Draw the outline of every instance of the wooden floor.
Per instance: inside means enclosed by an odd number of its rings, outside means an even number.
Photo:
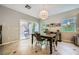
[[[46,48],[42,48],[42,49],[41,51],[40,47],[36,47],[34,44],[32,47],[30,39],[26,39],[28,40],[21,40],[18,42],[6,45],[7,46],[0,46],[0,55],[49,55],[49,46]],[[56,50],[58,51],[53,51],[52,55],[79,55],[79,47],[76,46],[70,43],[60,42],[60,44],[59,42]]]

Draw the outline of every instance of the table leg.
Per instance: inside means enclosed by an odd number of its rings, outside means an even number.
[[[32,46],[33,44],[33,33],[32,35]]]
[[[49,43],[50,41],[50,54],[52,54],[52,40],[50,39]]]

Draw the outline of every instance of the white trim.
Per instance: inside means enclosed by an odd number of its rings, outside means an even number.
[[[18,40],[14,41],[13,41],[1,44],[0,45],[1,46],[13,43],[17,42]]]
[[[67,43],[71,43],[71,41],[67,40],[62,40],[62,41]]]

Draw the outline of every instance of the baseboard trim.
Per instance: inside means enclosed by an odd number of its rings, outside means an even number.
[[[70,41],[63,41],[61,42],[72,43],[71,41]]]
[[[2,46],[13,43],[17,42],[18,40],[9,42],[1,44],[0,45],[1,46]]]

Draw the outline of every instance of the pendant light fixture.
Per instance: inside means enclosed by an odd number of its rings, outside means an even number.
[[[46,8],[45,7],[44,5],[43,8],[40,12],[40,16],[39,17],[44,20],[48,18],[48,12]]]

